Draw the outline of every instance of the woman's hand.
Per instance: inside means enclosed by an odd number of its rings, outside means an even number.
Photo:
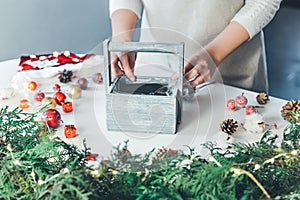
[[[133,52],[112,52],[111,55],[111,61],[112,61],[111,65],[112,75],[115,76],[120,76],[125,74],[131,81],[135,81],[136,78],[134,74],[135,57],[135,53]]]
[[[215,64],[210,57],[205,51],[206,50],[201,50],[201,51],[191,57],[185,65],[184,68],[185,79],[190,82],[190,83],[192,87],[196,87],[197,85],[201,84],[210,80],[215,70],[216,66]]]
[[[138,19],[138,16],[133,12],[129,10],[125,9],[121,9],[114,12],[111,17],[112,27],[112,41],[121,42],[128,42],[132,41],[132,35]],[[112,75],[115,76],[123,75],[125,74],[130,80],[135,81],[136,77],[134,75],[133,71],[135,63],[135,54],[132,52],[112,52],[111,55],[111,62]]]

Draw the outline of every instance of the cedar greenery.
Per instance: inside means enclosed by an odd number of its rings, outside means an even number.
[[[84,156],[90,153],[90,149],[86,147],[82,150],[73,145],[66,143],[54,135],[54,131],[48,128],[36,118],[39,113],[26,113],[19,109],[10,110],[6,107],[0,110],[0,199],[118,199],[219,199],[239,199],[243,200],[266,199],[300,199],[300,124],[292,123],[283,131],[283,140],[278,144],[277,136],[270,131],[265,132],[260,141],[250,144],[233,144],[234,151],[223,151],[209,142],[203,145],[211,151],[210,158],[204,158],[197,154],[194,149],[188,147],[189,153],[162,148],[154,150],[146,154],[132,155],[128,149],[128,141],[114,148],[109,159],[101,161],[97,167],[88,167]]]

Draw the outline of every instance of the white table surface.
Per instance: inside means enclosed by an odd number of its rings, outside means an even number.
[[[258,141],[262,135],[246,132],[240,125],[245,120],[245,115],[243,109],[232,112],[227,110],[225,106],[227,100],[235,97],[243,92],[248,99],[250,105],[258,105],[256,98],[257,93],[224,85],[218,83],[207,86],[199,90],[193,102],[183,102],[183,109],[182,122],[177,133],[173,135],[153,133],[141,133],[115,132],[107,131],[106,126],[105,103],[105,95],[104,84],[98,85],[92,82],[91,75],[96,72],[103,72],[103,64],[101,59],[100,64],[93,67],[83,69],[76,73],[77,77],[86,77],[89,81],[89,86],[87,90],[83,90],[81,99],[73,100],[74,111],[70,113],[63,113],[60,106],[57,107],[61,114],[64,122],[57,130],[57,135],[65,141],[82,147],[82,141],[86,137],[87,146],[91,148],[92,152],[99,154],[98,160],[105,158],[111,154],[112,147],[129,140],[128,146],[131,153],[145,153],[157,147],[161,147],[177,149],[188,150],[186,146],[192,147],[199,153],[206,153],[201,144],[209,141],[218,142],[218,138],[220,133],[220,124],[224,119],[233,118],[239,122],[239,126],[237,133],[234,136],[235,141],[244,143]],[[270,97],[270,101],[262,108],[259,109],[259,113],[263,115],[265,123],[272,124],[277,123],[278,129],[270,128],[276,133],[281,133],[288,123],[282,119],[280,113],[281,107],[287,102],[278,98]],[[0,88],[9,87],[14,76],[17,72],[18,59],[5,61],[0,63]],[[33,93],[19,88],[16,92],[15,96],[6,100],[0,100],[0,107],[7,105],[12,107],[17,106],[21,98],[29,98],[32,104],[28,111],[31,112],[37,109],[38,104],[32,100]],[[58,78],[56,77],[44,79],[32,79],[37,82],[39,86],[38,90],[47,91],[52,91],[53,84],[58,82],[64,91],[71,83],[65,84],[59,83]],[[74,124],[77,128],[77,138],[66,139],[63,132],[63,124]],[[28,77],[27,81],[32,80]]]

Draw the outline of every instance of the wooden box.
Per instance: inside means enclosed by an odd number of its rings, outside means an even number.
[[[110,40],[106,40],[103,44],[105,71],[104,78],[106,94],[106,121],[107,129],[111,131],[136,132],[151,133],[158,133],[175,134],[181,121],[182,107],[183,73],[184,56],[183,55],[184,47],[183,43],[178,44],[160,43],[126,42],[111,42]],[[179,64],[178,71],[178,79],[170,84],[171,77],[137,76],[136,81],[132,82],[125,76],[120,76],[112,79],[111,70],[111,52],[136,52],[167,53],[177,55]]]

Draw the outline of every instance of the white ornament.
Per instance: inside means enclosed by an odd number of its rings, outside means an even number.
[[[15,93],[13,88],[0,88],[0,100],[8,99],[14,96],[14,92]]]
[[[219,132],[212,137],[212,142],[218,147],[223,149],[227,149],[231,144],[235,142],[235,138],[232,136],[231,136],[224,132],[221,131]]]
[[[265,124],[262,115],[261,115],[257,113],[252,113],[254,114],[248,115],[246,116],[245,123],[243,125],[244,129],[249,132],[254,133],[263,133],[265,129]]]

